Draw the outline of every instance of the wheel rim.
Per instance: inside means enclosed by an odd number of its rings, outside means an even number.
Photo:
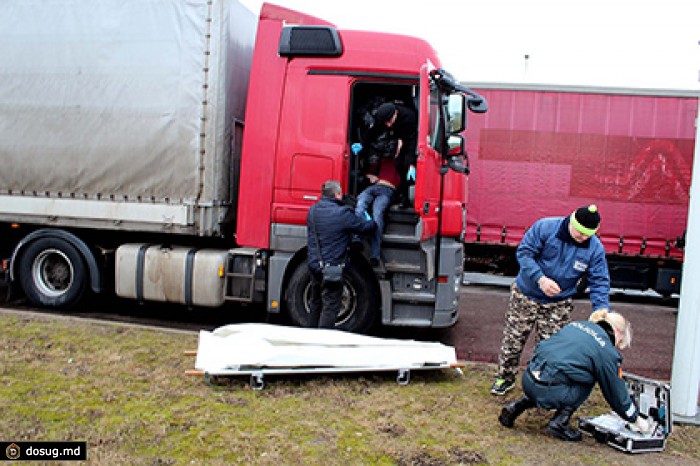
[[[35,259],[32,265],[32,274],[33,280],[37,288],[46,295],[53,297],[59,296],[66,292],[73,285],[74,275],[73,265],[65,253],[57,249],[48,249],[41,252]]]
[[[341,301],[341,308],[336,319],[336,326],[341,326],[351,319],[356,310],[357,304],[357,292],[351,283],[345,279],[344,284],[343,293]],[[304,289],[303,298],[305,313],[310,314],[310,305],[309,307],[311,292],[311,282],[308,282]]]

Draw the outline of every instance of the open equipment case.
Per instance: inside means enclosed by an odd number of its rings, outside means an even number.
[[[644,416],[651,425],[651,431],[647,434],[634,432],[627,427],[627,422],[613,412],[594,417],[580,417],[579,422],[579,428],[584,432],[594,437],[597,441],[606,443],[615,448],[628,453],[643,453],[664,451],[666,440],[672,429],[672,419],[670,401],[670,385],[657,381],[637,376],[632,374],[624,373],[623,378],[634,401],[639,409],[640,415]]]

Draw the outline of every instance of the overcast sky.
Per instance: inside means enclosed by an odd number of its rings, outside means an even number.
[[[325,19],[344,29],[377,30],[411,35],[427,39],[438,52],[444,66],[460,80],[469,82],[552,83],[557,84],[700,90],[700,0],[430,0],[423,2],[412,2],[405,0],[279,0],[270,2]],[[261,0],[239,0],[256,14],[260,12]]]

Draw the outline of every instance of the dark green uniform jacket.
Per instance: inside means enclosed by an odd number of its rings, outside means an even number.
[[[632,421],[636,420],[638,411],[629,394],[622,376],[621,365],[623,359],[607,332],[598,324],[585,321],[576,321],[567,325],[550,338],[539,343],[528,366],[528,374],[523,379],[523,386],[527,394],[533,398],[541,408],[560,408],[566,406],[576,408],[585,401],[597,381],[606,400],[613,410],[625,420]]]

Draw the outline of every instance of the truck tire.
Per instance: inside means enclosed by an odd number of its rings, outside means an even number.
[[[20,284],[27,297],[34,305],[56,309],[64,309],[73,306],[80,300],[87,285],[87,275],[83,257],[69,242],[59,238],[41,238],[29,244],[20,258],[19,271]]]
[[[345,281],[341,309],[336,320],[336,329],[357,333],[366,333],[372,328],[377,319],[377,312],[379,308],[379,292],[371,269],[359,270],[355,267],[347,267],[344,273]],[[292,275],[288,284],[285,295],[285,302],[288,315],[293,324],[300,327],[309,327],[310,314],[309,309],[309,303],[311,276],[305,263],[301,263],[296,269]]]

